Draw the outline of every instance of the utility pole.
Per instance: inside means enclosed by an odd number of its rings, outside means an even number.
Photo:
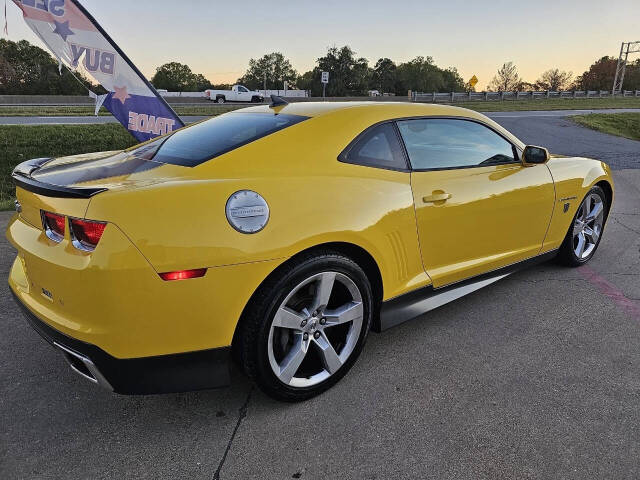
[[[621,46],[620,53],[617,64],[612,93],[614,95],[622,90],[628,57],[630,53],[640,53],[640,40],[635,42],[623,42]]]

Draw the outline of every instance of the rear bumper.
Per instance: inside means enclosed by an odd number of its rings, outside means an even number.
[[[127,359],[115,358],[96,346],[70,337],[54,329],[38,318],[12,291],[14,299],[21,308],[29,324],[49,343],[63,353],[73,370],[85,378],[103,387],[120,394],[146,394],[178,392],[222,387],[229,384],[229,371],[230,347],[225,347],[186,353]]]
[[[231,345],[238,319],[254,291],[282,260],[276,260],[208,268],[204,277],[180,281],[164,281],[124,233],[114,224],[108,224],[96,250],[92,252],[82,252],[73,247],[68,235],[59,243],[52,242],[39,227],[29,223],[21,213],[10,221],[6,236],[18,252],[9,276],[9,285],[21,302],[38,318],[57,331],[69,337],[96,346],[116,359],[148,358],[223,348]],[[167,257],[177,256],[181,250],[170,244],[161,248]],[[181,268],[200,268],[201,264],[188,264]],[[35,212],[34,198],[26,204]],[[47,208],[37,202],[38,208]]]

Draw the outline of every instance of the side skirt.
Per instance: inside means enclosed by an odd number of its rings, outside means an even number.
[[[375,319],[372,329],[378,333],[417,317],[427,312],[480,289],[504,278],[514,272],[553,259],[557,254],[557,249],[514,264],[440,288],[434,288],[430,286],[424,287],[383,302],[380,312],[379,318]]]

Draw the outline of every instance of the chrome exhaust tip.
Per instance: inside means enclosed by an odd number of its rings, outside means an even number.
[[[108,390],[113,391],[113,388],[101,373],[94,363],[88,358],[54,341],[53,345],[57,348],[61,350],[65,358],[69,364],[72,370],[84,378]]]

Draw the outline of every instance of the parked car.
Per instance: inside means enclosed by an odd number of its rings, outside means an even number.
[[[251,91],[247,88],[241,85],[234,85],[231,90],[205,90],[205,96],[210,100],[219,103],[223,103],[231,101],[234,102],[245,102],[260,103],[264,101],[264,95],[257,91]]]
[[[12,293],[33,327],[66,357],[72,368],[83,377],[121,394],[169,392],[215,387],[229,383],[228,362],[232,356],[265,393],[286,402],[303,400],[323,392],[341,379],[360,355],[370,330],[383,331],[507,276],[516,269],[553,258],[571,267],[586,264],[598,249],[614,195],[610,168],[602,161],[549,155],[544,148],[527,145],[483,114],[451,106],[401,103],[276,103],[271,106],[256,106],[218,116],[127,150],[24,162],[14,170],[18,212],[9,223],[7,237],[18,252],[8,279]]]

